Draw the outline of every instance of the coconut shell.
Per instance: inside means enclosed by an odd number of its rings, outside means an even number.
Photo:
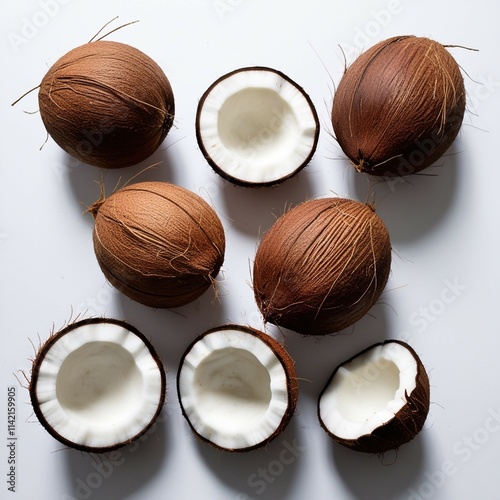
[[[192,431],[200,440],[205,442],[218,449],[225,451],[244,452],[248,452],[265,446],[282,433],[289,423],[294,414],[297,405],[299,393],[299,388],[295,368],[295,363],[284,346],[271,336],[259,330],[247,326],[230,324],[212,328],[202,334],[193,341],[188,347],[181,358],[177,375],[177,393],[183,416],[185,417]],[[198,432],[191,422],[183,407],[179,382],[181,370],[185,359],[195,345],[205,336],[213,332],[223,331],[225,330],[238,330],[250,335],[255,336],[271,349],[282,365],[286,376],[286,380],[288,404],[287,408],[280,423],[274,432],[265,439],[254,446],[234,449],[222,448]]]
[[[198,104],[195,123],[195,128],[198,145],[205,159],[215,172],[228,181],[234,184],[246,187],[270,187],[284,182],[299,173],[311,160],[316,150],[319,138],[320,130],[319,118],[312,100],[302,87],[282,72],[273,68],[258,66],[251,66],[236,69],[220,77],[209,86],[200,99]],[[313,139],[308,152],[299,164],[289,166],[290,171],[280,177],[264,181],[250,181],[230,174],[218,163],[218,159],[213,156],[214,144],[205,142],[202,131],[201,119],[205,106],[215,106],[210,101],[211,94],[215,92],[219,100],[221,92],[220,88],[222,84],[236,76],[248,74],[260,74],[264,75],[270,74],[275,76],[273,83],[277,92],[284,92],[281,80],[300,92],[307,107],[314,125]],[[249,90],[253,84],[258,89],[259,85],[255,82],[247,87],[243,86],[241,90]],[[250,120],[241,110],[241,122]],[[277,124],[270,123],[271,128]]]
[[[224,259],[225,247],[225,236],[222,224],[214,210],[198,195],[186,189],[164,182],[141,182],[124,187],[90,209],[95,218],[93,237],[95,254],[102,271],[111,284],[130,298],[151,307],[168,308],[182,306],[198,298],[214,283]]]
[[[375,454],[398,448],[402,445],[414,439],[422,429],[428,415],[430,404],[430,386],[427,373],[421,360],[413,348],[405,342],[397,340],[389,340],[369,347],[343,363],[336,368],[319,397],[319,401],[339,369],[350,362],[355,358],[380,345],[386,344],[390,342],[399,344],[405,347],[413,356],[417,365],[416,386],[410,394],[406,394],[406,403],[394,417],[383,425],[377,428],[370,434],[365,434],[356,439],[344,439],[331,433],[329,429],[325,426],[318,411],[320,423],[323,428],[333,440],[346,447],[356,451]]]
[[[56,333],[53,333],[39,349],[32,363],[31,377],[28,388],[31,402],[34,412],[40,423],[50,435],[66,446],[90,453],[106,453],[130,444],[138,439],[142,436],[152,427],[160,413],[165,403],[167,386],[165,371],[161,360],[149,340],[136,328],[124,321],[108,318],[89,318],[71,323]],[[142,341],[157,364],[161,379],[161,384],[162,388],[157,410],[150,422],[148,426],[144,427],[141,432],[125,441],[118,442],[114,445],[105,447],[90,447],[75,443],[60,435],[54,427],[50,425],[41,409],[41,401],[39,401],[37,394],[37,386],[40,375],[40,367],[45,358],[50,355],[50,349],[63,336],[85,325],[95,325],[97,324],[112,324],[120,326],[131,332]]]
[[[174,98],[171,86],[162,69],[148,56],[130,45],[109,41],[95,41],[75,48],[60,58],[49,70],[41,82],[39,93],[39,104],[41,117],[49,134],[61,148],[84,163],[107,168],[125,167],[138,163],[151,155],[159,146],[172,126],[174,115]]]
[[[389,276],[391,261],[391,245],[388,230],[372,207],[353,200],[338,198],[327,198],[307,201],[290,210],[278,219],[261,241],[255,257],[253,271],[253,285],[256,302],[266,321],[308,335],[324,335],[339,331],[355,323],[370,309],[382,293]]]
[[[345,72],[335,93],[332,111],[332,122],[335,136],[341,148],[358,171],[380,176],[409,175],[424,169],[439,159],[454,141],[460,129],[465,111],[466,97],[463,78],[457,63],[443,45],[428,38],[409,36],[398,36],[380,42],[359,56]]]

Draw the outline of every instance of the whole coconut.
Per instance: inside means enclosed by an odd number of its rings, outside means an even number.
[[[379,176],[397,176],[413,174],[429,166],[441,157],[454,141],[461,127],[465,110],[466,96],[463,79],[457,62],[443,45],[428,38],[412,36],[398,36],[380,42],[360,55],[345,72],[338,86],[333,100],[332,121],[335,136],[341,148],[358,171]]]
[[[170,308],[184,305],[196,299],[212,286],[224,260],[225,236],[222,224],[214,210],[198,195],[184,188],[165,182],[141,182],[121,188],[107,198],[96,203],[90,210],[95,218],[93,237],[95,254],[102,271],[111,284],[130,298],[150,307]]]
[[[41,82],[39,93],[39,106],[42,119],[49,134],[62,149],[83,162],[99,167],[114,168],[130,166],[147,158],[159,147],[173,124],[174,114],[174,98],[171,86],[162,69],[149,56],[129,45],[111,41],[95,41],[83,45],[72,50],[60,58],[49,70]]]
[[[323,198],[304,202],[281,216],[265,235],[259,246],[255,257],[253,271],[253,284],[256,301],[265,321],[305,334],[322,335],[337,332],[355,323],[369,310],[382,293],[389,276],[391,261],[391,246],[387,228],[371,207],[356,201],[342,198]]]

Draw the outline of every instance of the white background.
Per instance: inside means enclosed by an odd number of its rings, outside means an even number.
[[[310,0],[306,2],[267,0],[141,1],[13,0],[1,3],[0,42],[3,66],[1,85],[0,248],[1,313],[0,460],[0,497],[43,500],[76,499],[325,499],[498,499],[500,426],[498,295],[499,191],[495,152],[498,144],[500,100],[499,33],[500,3],[494,1]],[[40,149],[47,136],[37,112],[36,91],[11,108],[12,101],[39,83],[49,66],[70,49],[86,42],[107,22],[118,15],[111,28],[136,19],[140,22],[111,34],[108,39],[130,43],[156,60],[170,79],[176,98],[176,126],[160,149],[142,165],[106,173],[107,193],[153,162],[163,163],[134,179],[171,181],[197,192],[215,207],[227,231],[227,254],[221,275],[221,302],[208,293],[190,305],[172,311],[153,310],[123,297],[106,283],[95,260],[91,241],[92,218],[83,212],[99,195],[99,169],[76,163],[50,140]],[[175,378],[180,356],[191,341],[208,328],[230,322],[263,328],[250,285],[250,271],[259,237],[286,208],[306,199],[338,195],[375,203],[390,232],[394,251],[391,277],[381,300],[363,320],[340,335],[316,340],[285,331],[285,343],[295,362],[301,388],[297,412],[287,430],[265,449],[245,454],[222,453],[195,439],[181,415],[176,397]],[[329,116],[334,86],[343,74],[343,52],[349,64],[360,51],[389,36],[404,34],[426,35],[442,43],[478,48],[478,53],[458,48],[449,49],[464,71],[468,105],[462,131],[446,156],[422,175],[377,185],[352,169],[332,137]],[[160,420],[145,441],[101,459],[64,448],[44,431],[33,416],[22,372],[29,376],[33,348],[79,313],[128,319],[152,340],[168,370],[168,401]],[[314,160],[300,175],[273,189],[250,190],[230,185],[216,175],[203,159],[194,139],[194,119],[198,98],[215,79],[230,70],[249,65],[266,65],[281,70],[306,89],[315,104],[323,127]],[[405,339],[418,351],[430,375],[432,404],[425,428],[414,441],[383,457],[360,454],[334,444],[319,425],[316,415],[317,396],[336,365],[374,342],[389,338]],[[17,387],[17,493],[7,491],[7,387]]]

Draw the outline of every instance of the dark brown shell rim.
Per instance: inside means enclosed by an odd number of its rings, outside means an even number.
[[[196,437],[217,449],[224,451],[236,452],[240,453],[252,451],[266,445],[283,432],[285,428],[294,414],[298,398],[298,383],[295,373],[294,361],[283,346],[276,340],[267,334],[251,327],[247,326],[231,324],[221,326],[212,328],[200,335],[190,344],[181,357],[176,379],[177,391],[178,398],[182,413]],[[182,401],[180,390],[180,374],[186,357],[194,346],[203,338],[211,333],[220,332],[227,330],[237,330],[259,338],[265,344],[271,349],[281,364],[286,375],[287,384],[288,406],[279,425],[272,434],[260,442],[248,447],[231,449],[219,446],[204,436],[198,433],[190,421],[185,411]]]
[[[387,340],[369,346],[337,366],[327,381],[318,398],[317,415],[321,426],[330,437],[336,442],[355,451],[376,454],[396,449],[415,438],[422,428],[429,411],[430,401],[430,391],[428,375],[420,358],[414,349],[404,341],[396,340]],[[408,350],[415,360],[417,365],[416,380],[416,386],[410,394],[406,394],[407,403],[392,418],[377,428],[371,433],[360,436],[356,439],[347,439],[341,438],[331,432],[323,422],[320,411],[320,403],[323,395],[340,367],[344,366],[356,358],[375,348],[390,343],[396,343]],[[398,425],[399,420],[406,417],[403,425]],[[404,424],[413,423],[413,428]],[[409,414],[416,418],[409,419]]]
[[[236,69],[223,75],[213,82],[204,93],[200,99],[197,109],[195,123],[195,128],[197,143],[205,159],[217,174],[226,180],[236,185],[247,187],[270,187],[284,182],[297,174],[310,162],[316,151],[319,139],[320,129],[320,124],[317,112],[311,99],[304,89],[288,76],[276,69],[264,66],[250,66]],[[199,122],[201,114],[205,101],[214,88],[222,81],[238,73],[247,71],[254,71],[271,72],[276,74],[296,88],[303,95],[309,106],[315,122],[315,132],[313,144],[308,155],[302,163],[292,172],[278,179],[267,182],[256,183],[247,181],[231,176],[221,168],[212,158],[205,147],[201,136]]]
[[[29,386],[30,399],[34,412],[40,423],[52,437],[67,446],[84,452],[93,453],[103,453],[113,451],[124,446],[128,445],[143,435],[149,430],[156,420],[164,405],[166,396],[166,374],[162,363],[151,343],[139,330],[125,321],[109,318],[88,318],[71,323],[58,332],[50,336],[49,338],[38,351],[32,365],[32,369],[31,378]],[[93,447],[77,444],[60,435],[47,421],[42,413],[36,393],[39,372],[41,364],[52,346],[63,336],[76,329],[89,324],[111,324],[120,326],[126,329],[138,337],[145,345],[148,349],[152,357],[157,364],[160,374],[162,388],[157,410],[148,425],[144,427],[142,431],[129,439],[106,447]]]

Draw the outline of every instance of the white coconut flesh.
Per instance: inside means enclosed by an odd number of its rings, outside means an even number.
[[[164,393],[164,383],[159,365],[142,339],[123,325],[99,322],[82,325],[61,336],[50,347],[40,364],[36,384],[36,397],[41,414],[54,433],[77,447],[97,449],[110,448],[129,441],[151,424],[159,410],[159,405]]]
[[[198,435],[219,447],[232,450],[253,447],[271,437],[280,426],[289,404],[287,388],[288,384],[285,369],[271,348],[257,337],[243,331],[228,329],[209,333],[194,344],[184,358],[178,375],[178,392],[183,411],[191,426]]]
[[[368,350],[339,367],[321,396],[319,404],[319,415],[324,425],[330,433],[342,439],[356,439],[363,435],[371,434],[374,430],[391,420],[407,403],[406,394],[410,395],[416,386],[418,365],[412,353],[402,345],[397,343],[385,343]]]
[[[208,160],[215,168],[233,180],[245,184],[271,184],[291,176],[308,162],[315,150],[319,128],[317,116],[312,103],[303,90],[279,72],[266,68],[243,68],[223,77],[209,89],[200,103],[197,120],[197,133]]]

